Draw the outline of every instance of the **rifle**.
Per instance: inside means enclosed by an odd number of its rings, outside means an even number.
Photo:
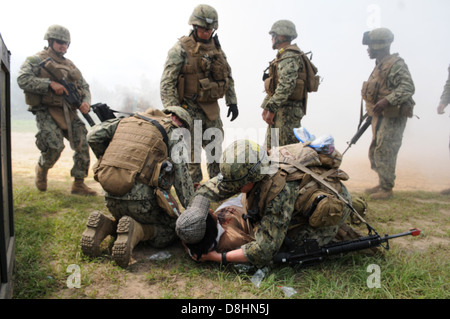
[[[66,102],[67,102],[72,106],[74,106],[79,109],[82,103],[81,101],[81,97],[80,97],[74,84],[73,83],[69,83],[63,78],[59,79],[52,71],[48,69],[45,65],[48,61],[52,61],[52,57],[50,57],[40,63],[39,66],[44,68],[54,79],[57,82],[65,87],[68,93],[68,94],[65,98]],[[91,127],[95,125],[95,123],[89,114],[86,114],[82,113],[82,114],[87,121]]]
[[[344,152],[342,153],[342,157],[350,147],[357,142],[371,124],[372,118],[371,116],[368,116],[367,112],[362,118],[359,124],[358,129],[356,133],[351,140],[352,141],[347,142],[348,146]],[[361,123],[365,118],[365,122],[361,125]]]
[[[389,236],[387,234],[383,237],[377,234],[373,234],[356,239],[343,241],[325,245],[321,247],[318,244],[317,240],[307,239],[302,246],[296,247],[287,252],[281,252],[275,255],[273,261],[276,263],[287,263],[291,265],[309,266],[321,262],[327,257],[333,255],[337,255],[349,252],[362,250],[375,247],[381,246],[387,250],[389,250],[389,240],[395,238],[409,235],[416,236],[420,235],[421,231],[420,229],[414,228],[409,231]],[[292,246],[292,244],[288,238],[287,239],[288,246]],[[386,242],[385,246],[381,245]]]
[[[126,112],[113,110],[107,104],[103,103],[97,103],[93,105],[91,105],[91,107],[101,122],[103,122],[107,120],[117,118],[115,114],[113,113],[121,113],[130,116],[134,115],[135,113]]]

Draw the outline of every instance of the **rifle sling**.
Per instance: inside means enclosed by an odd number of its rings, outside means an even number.
[[[155,120],[144,116],[138,113],[135,114],[135,115],[140,118],[149,122],[156,126],[157,128],[160,132],[163,137],[163,140],[166,145],[168,150],[169,150],[168,140],[168,136],[166,131],[159,122]]]

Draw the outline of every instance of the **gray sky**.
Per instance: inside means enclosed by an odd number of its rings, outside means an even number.
[[[408,121],[401,153],[413,151],[427,162],[439,156],[448,159],[449,126],[448,109],[446,115],[438,115],[436,109],[448,74],[447,69],[450,64],[450,0],[368,0],[306,0],[252,0],[202,1],[180,0],[152,1],[127,0],[55,1],[50,0],[32,1],[3,1],[1,7],[0,32],[11,54],[12,75],[14,79],[20,66],[27,56],[37,53],[47,44],[43,37],[49,25],[58,23],[65,26],[71,31],[72,43],[66,56],[75,62],[91,86],[92,103],[103,102],[118,110],[122,107],[124,94],[130,92],[135,96],[150,100],[154,108],[160,108],[159,83],[167,53],[179,37],[189,33],[188,18],[197,4],[204,3],[212,5],[219,12],[219,28],[217,33],[232,68],[240,113],[238,119],[231,123],[226,117],[227,108],[222,100],[222,118],[226,131],[253,130],[261,138],[266,126],[261,117],[260,105],[264,97],[262,73],[277,53],[271,49],[271,39],[268,33],[273,23],[281,18],[295,22],[299,36],[295,41],[304,52],[313,51],[313,62],[318,68],[323,80],[318,92],[310,95],[307,115],[301,124],[317,136],[332,134],[337,148],[342,152],[355,131],[359,118],[361,84],[369,77],[375,62],[368,58],[366,47],[361,44],[363,32],[379,26],[391,28],[395,36],[390,52],[398,52],[406,61],[416,86],[416,117]],[[355,156],[357,152],[367,153],[370,131],[345,156]],[[25,107],[23,100],[12,100],[13,107]]]

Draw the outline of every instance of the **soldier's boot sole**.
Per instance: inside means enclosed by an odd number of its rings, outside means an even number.
[[[92,212],[89,217],[86,226],[86,228],[82,235],[81,240],[81,249],[84,254],[91,257],[98,257],[100,254],[100,245],[103,240],[109,235],[115,235],[116,231],[115,229],[117,223],[111,219],[99,212]]]
[[[129,265],[133,249],[144,237],[144,232],[142,226],[132,218],[128,216],[123,216],[119,221],[117,228],[117,238],[112,249],[112,255],[113,259],[120,267],[125,268]]]

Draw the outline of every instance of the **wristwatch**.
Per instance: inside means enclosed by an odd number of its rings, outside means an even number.
[[[221,262],[223,266],[224,264],[224,266],[228,264],[227,260],[226,259],[226,252],[223,252],[222,255],[222,260]]]

